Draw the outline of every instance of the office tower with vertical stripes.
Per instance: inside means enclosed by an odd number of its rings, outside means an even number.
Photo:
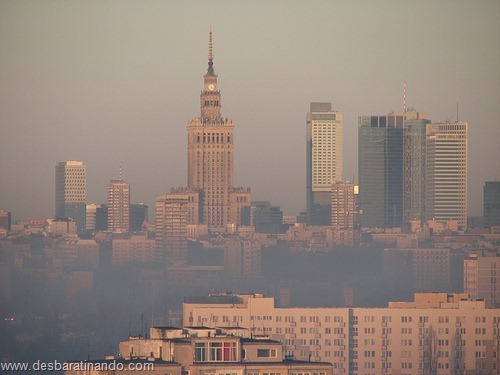
[[[342,154],[342,134],[343,126],[342,113],[332,110],[331,103],[310,103],[310,111],[306,116],[306,195],[307,221],[309,225],[331,225],[331,197],[332,181],[337,180],[342,180],[342,167],[343,163]]]
[[[433,123],[427,126],[426,135],[426,212],[427,220],[434,220],[438,222],[458,221],[459,228],[466,229],[467,223],[467,142],[468,124],[464,122],[450,122]]]

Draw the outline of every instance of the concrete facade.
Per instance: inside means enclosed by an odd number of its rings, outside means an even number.
[[[65,162],[58,162],[55,169],[55,218],[71,218],[76,221],[78,230],[85,230],[86,173],[86,167],[82,162],[76,161],[69,161]]]
[[[493,307],[500,308],[500,256],[496,253],[489,253],[485,251],[477,251],[470,254],[464,261],[464,292],[469,294],[471,297],[484,299],[488,307]]]
[[[296,359],[332,362],[335,374],[367,375],[372,374],[431,374],[448,375],[452,373],[482,374],[500,374],[500,360],[499,352],[500,316],[497,309],[486,308],[484,301],[469,299],[467,295],[430,293],[415,294],[415,302],[389,303],[388,308],[275,308],[274,298],[267,298],[262,295],[214,295],[210,297],[186,298],[183,307],[183,324],[201,324],[211,327],[220,327],[229,325],[249,328],[254,335],[264,334],[283,343],[285,354],[294,355]]]
[[[427,125],[426,142],[426,214],[427,220],[434,220],[438,222],[444,222],[452,220],[458,220],[459,229],[465,230],[467,225],[467,144],[468,124],[463,122],[441,122]]]
[[[355,195],[356,186],[348,182],[339,181],[335,181],[332,183],[331,202],[331,224],[334,230],[352,230],[356,229],[357,211]]]
[[[337,111],[333,111],[331,107],[331,103],[310,103],[310,111],[306,116],[306,162],[307,220],[309,225],[330,225],[330,206],[331,184],[333,180],[342,180],[343,166],[343,144],[342,140],[343,128],[343,120],[342,113]]]
[[[111,180],[108,186],[107,192],[108,192],[107,198],[108,214],[108,230],[114,233],[128,233],[130,230],[130,184],[120,179],[121,180]]]
[[[156,243],[154,239],[148,239],[147,234],[143,234],[141,235],[133,235],[128,238],[116,238],[112,240],[112,263],[115,264],[135,262],[140,263],[152,263],[156,261]]]

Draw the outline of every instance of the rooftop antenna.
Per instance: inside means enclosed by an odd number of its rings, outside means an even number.
[[[459,103],[457,102],[456,117],[456,121],[459,122],[459,117],[458,113],[459,113],[458,109]]]
[[[119,180],[122,180],[122,166],[120,161],[119,168]]]
[[[404,85],[403,102],[403,111],[405,115],[406,113],[406,81],[404,81]]]
[[[211,62],[213,59],[213,52],[212,35],[212,27],[210,24],[209,41],[209,53],[208,58]]]

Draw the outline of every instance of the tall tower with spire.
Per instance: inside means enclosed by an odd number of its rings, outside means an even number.
[[[107,200],[108,206],[108,230],[114,233],[128,233],[130,229],[130,184],[126,182],[122,179],[122,168],[120,163],[119,172],[119,179],[110,181],[108,185],[108,196]]]
[[[217,76],[214,70],[213,57],[212,30],[210,27],[209,42],[208,65],[207,72],[204,76],[204,85],[200,95],[200,106],[201,112],[199,117],[192,119],[188,122],[188,187],[200,191],[200,200],[202,207],[202,222],[212,229],[217,228],[223,228],[230,223],[237,223],[239,218],[235,218],[231,207],[235,191],[233,184],[233,161],[234,147],[233,138],[234,126],[233,121],[221,115],[221,95],[217,85]],[[250,198],[241,196],[238,200]]]

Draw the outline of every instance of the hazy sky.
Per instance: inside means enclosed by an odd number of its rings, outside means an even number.
[[[131,183],[132,201],[153,204],[155,196],[166,193],[170,187],[187,185],[187,120],[199,115],[199,96],[207,66],[208,26],[214,26],[214,66],[222,96],[223,114],[235,121],[235,186],[251,186],[254,200],[270,200],[291,215],[305,209],[305,116],[311,101],[327,101],[344,114],[344,178],[357,177],[357,116],[402,110],[404,79],[407,83],[407,105],[430,114],[434,122],[456,117],[456,105],[459,101],[459,119],[469,123],[469,215],[482,215],[482,188],[485,180],[500,179],[500,1],[486,1],[122,1],[42,1],[0,0],[0,209],[12,211],[14,218],[50,217],[54,215],[54,171],[57,161],[80,160],[88,166],[88,203],[105,203],[108,180],[116,178],[121,160],[124,179]]]

